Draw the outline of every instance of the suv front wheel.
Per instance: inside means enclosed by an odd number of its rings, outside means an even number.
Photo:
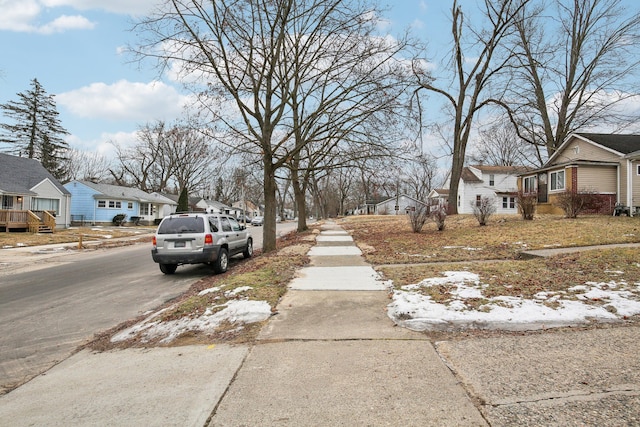
[[[221,248],[219,252],[218,256],[216,260],[213,264],[213,268],[215,273],[219,274],[223,273],[227,271],[229,261],[228,252],[226,248]]]

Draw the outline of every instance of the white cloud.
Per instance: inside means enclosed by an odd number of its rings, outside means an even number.
[[[58,33],[70,30],[93,29],[96,25],[84,17],[79,15],[73,16],[62,15],[51,22],[37,29],[37,32],[44,34]]]
[[[101,10],[113,13],[132,15],[134,16],[148,14],[157,5],[163,2],[159,0],[111,0],[107,1],[103,0],[40,0],[44,6],[52,8],[59,7],[71,7],[78,10]]]
[[[418,19],[416,19],[412,21],[411,26],[414,30],[420,30],[425,28],[425,24],[422,20]]]
[[[0,0],[0,10],[3,10],[0,14],[0,30],[21,31],[28,32],[33,31],[34,27],[30,23],[41,13],[41,7],[35,0]]]
[[[57,102],[75,115],[81,117],[108,120],[149,121],[163,119],[172,119],[179,116],[188,98],[180,93],[174,88],[158,81],[147,83],[130,82],[125,80],[121,80],[113,84],[96,83],[68,92],[55,95]]]
[[[162,2],[158,0],[112,0],[108,1],[100,0],[0,0],[0,30],[48,34],[59,33],[67,30],[88,29],[94,28],[95,24],[85,17],[80,15],[69,16],[58,12],[60,8],[68,8],[85,11],[90,10],[100,10],[113,13],[135,16],[142,16],[150,13]],[[45,23],[45,13],[56,17]]]
[[[70,15],[62,15],[43,25],[38,23],[38,20],[42,18],[44,10],[42,3],[32,0],[0,0],[0,9],[2,12],[0,15],[0,30],[6,30],[20,32],[26,32],[46,34],[50,34],[63,32],[67,30],[86,29],[91,29],[96,25],[86,18],[80,15],[68,16]]]
[[[114,158],[116,154],[114,143],[122,147],[129,147],[135,145],[137,138],[137,131],[130,132],[114,132],[116,133],[103,132],[97,139],[89,140],[84,140],[75,135],[69,135],[65,140],[71,148],[85,152],[96,152],[110,159]]]

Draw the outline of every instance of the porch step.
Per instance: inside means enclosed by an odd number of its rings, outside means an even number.
[[[53,232],[52,228],[48,226],[44,225],[39,225],[38,229],[38,233],[45,234],[52,234]]]

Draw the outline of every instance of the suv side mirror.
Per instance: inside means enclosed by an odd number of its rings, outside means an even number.
[[[246,227],[244,225],[240,225],[239,228],[240,231],[242,231],[246,230]]]

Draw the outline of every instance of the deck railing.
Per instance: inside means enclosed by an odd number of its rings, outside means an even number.
[[[38,211],[36,212],[28,210],[0,210],[0,226],[8,232],[12,229],[27,229],[31,232],[38,232],[41,225],[48,226],[51,230],[55,230],[56,225],[55,218],[49,211]]]

